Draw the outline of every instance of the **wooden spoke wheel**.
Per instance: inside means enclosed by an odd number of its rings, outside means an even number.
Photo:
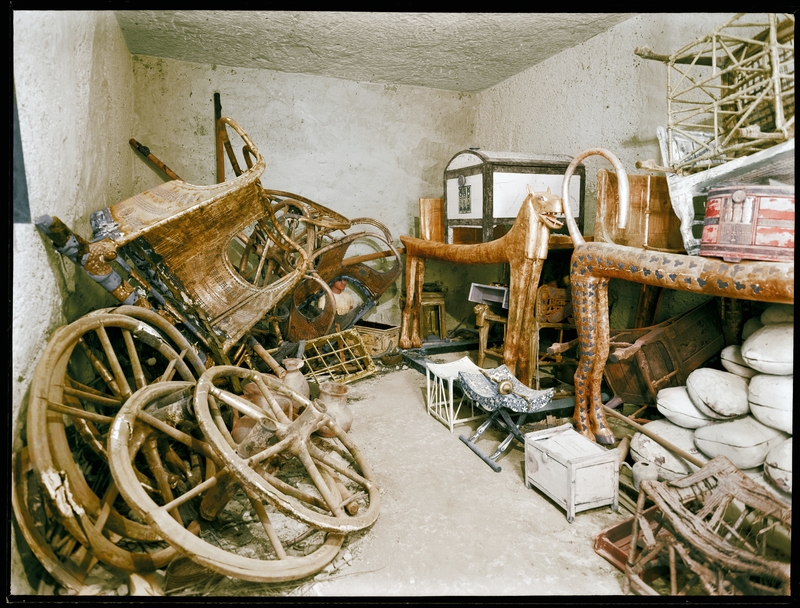
[[[110,467],[121,493],[133,510],[181,552],[198,564],[225,575],[255,582],[283,582],[299,579],[319,571],[335,558],[344,540],[344,534],[326,533],[277,511],[241,484],[199,434],[181,430],[182,424],[188,422],[186,408],[181,408],[183,416],[175,416],[176,409],[170,395],[180,395],[191,383],[165,382],[141,388],[123,405],[112,424],[108,445]],[[341,500],[336,485],[331,482],[329,492]],[[159,408],[159,401],[173,404]]]
[[[183,350],[178,353],[167,338],[149,324],[128,315],[100,313],[86,316],[56,332],[48,344],[34,373],[28,410],[26,435],[29,458],[53,509],[68,532],[105,564],[127,571],[144,572],[162,567],[176,554],[147,523],[131,517],[108,468],[106,442],[108,428],[118,410],[137,389],[176,377],[193,383],[198,372],[184,362],[188,344],[175,344]]]
[[[195,412],[204,436],[218,456],[248,491],[264,499],[277,509],[300,521],[330,532],[346,533],[364,529],[374,523],[380,510],[380,492],[373,475],[362,454],[348,435],[325,411],[325,405],[319,400],[312,402],[273,377],[252,370],[230,366],[217,366],[206,371],[198,382],[194,403]],[[257,389],[243,396],[219,387],[232,383],[232,379],[253,383]],[[248,419],[252,428],[244,438],[236,437],[231,418]],[[315,433],[322,425],[334,431],[335,437],[323,438]],[[231,409],[236,414],[226,418],[222,409]],[[340,492],[331,492],[331,481]]]
[[[12,506],[15,517],[23,537],[34,555],[58,584],[71,593],[76,594],[82,589],[85,578],[97,563],[97,558],[70,533],[53,514],[44,496],[37,477],[30,464],[27,447],[12,456]]]

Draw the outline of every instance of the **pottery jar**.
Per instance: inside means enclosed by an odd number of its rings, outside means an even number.
[[[327,408],[327,412],[346,433],[351,427],[353,419],[353,414],[347,403],[347,395],[349,391],[349,387],[340,383],[328,381],[320,384],[320,391],[319,400],[323,402]],[[319,430],[319,434],[326,437],[336,436],[331,429],[327,427],[323,427]]]
[[[658,479],[658,468],[654,465],[646,461],[639,461],[634,464],[632,468],[632,476],[634,488],[638,491],[641,481],[647,479],[657,481]]]
[[[282,380],[285,384],[308,399],[310,396],[310,391],[308,382],[303,374],[300,370],[306,362],[302,359],[296,358],[285,358],[282,362],[283,367],[288,371]]]

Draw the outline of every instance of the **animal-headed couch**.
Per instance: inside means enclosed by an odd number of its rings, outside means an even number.
[[[425,259],[432,259],[462,264],[508,263],[510,268],[509,309],[502,361],[520,381],[530,387],[535,371],[535,353],[531,353],[530,338],[533,331],[536,293],[543,263],[547,256],[550,229],[557,229],[563,225],[555,216],[563,213],[575,250],[574,258],[587,255],[584,249],[595,244],[585,242],[567,203],[569,182],[578,165],[588,156],[601,155],[613,165],[619,180],[619,201],[618,224],[622,230],[626,227],[630,204],[627,174],[616,156],[603,148],[591,148],[576,156],[568,167],[564,176],[561,197],[548,192],[536,193],[528,186],[528,194],[512,227],[506,235],[489,243],[470,244],[448,244],[405,236],[399,237],[406,250],[406,302],[402,315],[400,348],[421,348],[420,325],[422,287],[424,280]],[[575,271],[574,262],[571,269],[572,296],[581,354],[575,377],[575,421],[581,434],[600,443],[613,443],[614,438],[606,422],[601,399],[600,385],[609,348],[608,341],[607,278],[596,278],[585,270]]]

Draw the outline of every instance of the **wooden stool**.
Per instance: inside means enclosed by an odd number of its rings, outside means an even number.
[[[446,339],[446,326],[445,303],[444,294],[440,292],[422,292],[421,303],[421,329],[424,340],[432,333],[436,333],[442,340]],[[433,308],[435,309],[426,311],[426,308]]]
[[[427,411],[431,415],[447,426],[452,434],[455,425],[486,417],[486,413],[475,405],[474,401],[465,395],[461,389],[458,372],[480,373],[480,369],[466,356],[458,360],[448,363],[436,363],[426,360]],[[459,417],[462,407],[464,411],[463,415]],[[454,395],[454,386],[458,393]]]
[[[486,354],[503,361],[503,345],[493,348],[488,348],[488,335],[491,322],[503,324],[503,336],[505,340],[506,327],[508,320],[506,316],[498,315],[492,312],[487,304],[480,303],[476,305],[474,309],[476,316],[476,327],[478,328],[479,340],[478,366],[483,367]]]

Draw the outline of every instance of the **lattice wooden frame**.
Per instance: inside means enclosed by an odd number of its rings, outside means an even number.
[[[303,356],[309,371],[305,375],[319,384],[327,379],[342,383],[347,383],[376,373],[377,369],[362,340],[361,336],[356,329],[351,329],[307,341]]]
[[[740,13],[710,33],[698,39],[664,59],[667,64],[667,92],[669,165],[680,174],[694,173],[739,157],[745,156],[792,138],[794,134],[794,16],[790,14],[762,14]]]

